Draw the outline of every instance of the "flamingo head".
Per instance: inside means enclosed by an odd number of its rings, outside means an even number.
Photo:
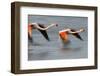
[[[56,27],[58,27],[58,24],[55,24]]]
[[[52,25],[58,27],[58,24],[57,23],[53,23]]]
[[[85,29],[81,28],[80,30],[81,32],[85,31]]]

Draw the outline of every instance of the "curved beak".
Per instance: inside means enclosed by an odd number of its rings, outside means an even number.
[[[58,24],[55,25],[58,27]]]

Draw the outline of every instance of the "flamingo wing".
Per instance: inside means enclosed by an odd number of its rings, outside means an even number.
[[[77,33],[73,33],[72,35],[73,35],[77,38],[83,41],[82,37]],[[75,32],[75,30],[73,29],[70,30],[73,32]]]
[[[29,41],[33,43],[32,35],[31,37],[29,33],[28,34],[28,39],[31,40]]]
[[[50,39],[49,38],[46,30],[42,30],[38,29],[44,37],[46,40],[50,41]],[[41,24],[37,24],[42,28],[45,28],[45,26]]]
[[[28,39],[32,42],[33,42],[32,35],[32,25],[28,25]]]

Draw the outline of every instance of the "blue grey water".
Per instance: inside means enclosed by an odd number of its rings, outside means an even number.
[[[87,17],[83,17],[69,16],[51,16],[35,15],[29,15],[28,18],[28,23],[41,23],[46,25],[44,26],[47,26],[53,23],[57,23],[58,25],[58,27],[55,26],[47,30],[48,36],[49,34],[50,41],[47,41],[38,30],[33,30],[33,38],[34,42],[32,45],[29,41],[28,44],[28,60],[47,60],[64,59],[74,59],[87,58],[88,56],[88,34],[87,30],[88,32],[87,26],[88,28],[88,19]],[[80,33],[81,37],[85,40],[83,41],[82,41],[78,39],[71,35],[69,35],[69,38],[70,42],[64,46],[63,45],[59,36],[59,31],[64,29],[66,28],[70,28],[77,29],[77,30],[84,27],[85,31]]]

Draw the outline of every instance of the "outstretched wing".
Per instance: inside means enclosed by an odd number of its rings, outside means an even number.
[[[77,33],[73,33],[72,35],[73,35],[77,38],[81,40],[83,40],[81,36]],[[70,30],[73,32],[75,32],[75,30],[73,29]]]
[[[46,30],[42,30],[38,29],[44,37],[46,40],[50,41],[50,39],[49,38]],[[45,26],[41,24],[37,24],[42,28],[45,28]]]

